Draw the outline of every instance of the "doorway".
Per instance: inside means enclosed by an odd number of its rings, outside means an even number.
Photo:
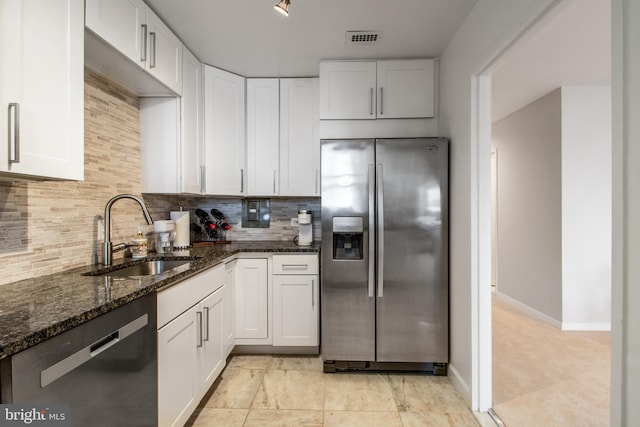
[[[496,81],[491,79],[501,67],[510,59],[517,55],[513,53],[521,48],[524,43],[528,40],[535,37],[535,35],[545,31],[545,27],[556,17],[565,13],[570,14],[573,12],[566,12],[577,2],[567,1],[563,0],[545,16],[540,18],[538,22],[530,28],[525,31],[526,35],[522,36],[520,40],[504,52],[499,59],[495,61],[487,72],[482,74],[478,80],[478,94],[488,93],[489,98],[491,98],[491,87],[493,83],[496,88]],[[497,181],[497,174],[495,177],[490,172],[492,163],[498,164],[498,170],[501,166],[500,163],[503,159],[502,155],[498,158],[497,154],[491,154],[491,160],[489,160],[490,147],[487,140],[477,148],[480,158],[478,162],[480,166],[480,175],[485,174],[481,179],[486,183],[486,193],[480,193],[480,204],[485,206],[488,214],[490,205],[492,212],[496,207],[492,205],[494,200],[489,197],[490,189],[501,184]],[[493,257],[484,256],[480,256],[480,260],[485,260],[487,263],[485,268],[487,272],[495,269],[491,268],[487,264],[493,265],[500,262],[498,251],[492,243],[491,252]],[[491,233],[483,234],[487,237],[492,236],[492,241],[498,241],[494,233],[500,233],[498,225],[499,217],[492,216],[491,220],[486,220],[485,224],[492,223]],[[478,125],[481,131],[486,126],[484,137],[491,134],[490,125],[486,123]],[[498,290],[500,286],[500,276],[495,277],[493,271],[491,273],[491,284],[497,284]],[[605,5],[607,8],[607,13],[604,14],[598,13],[599,18],[609,21],[606,14],[610,13],[610,5]],[[487,308],[487,303],[483,305],[483,297],[480,295],[480,311],[482,317],[482,311]],[[553,332],[559,332],[559,326],[553,329],[548,330],[546,335],[551,336]],[[489,394],[492,395],[491,386],[487,387],[481,385],[482,393],[489,389]],[[610,349],[610,345],[606,339],[600,341],[600,344],[603,344]],[[600,59],[610,64],[606,57],[600,56]],[[491,312],[491,303],[489,300],[487,312]],[[481,246],[489,249],[488,242],[485,242],[484,246],[481,242]],[[496,307],[495,312],[501,311],[504,307]],[[541,66],[542,73],[546,72],[546,68]],[[606,369],[605,375],[608,381],[608,369]],[[481,394],[481,408],[482,406],[482,401],[486,402]],[[596,338],[591,341],[598,342],[600,338]],[[565,26],[565,28],[571,28],[575,30],[573,26]],[[549,65],[541,60],[540,64]],[[480,101],[482,105],[486,105],[486,101],[484,102]],[[552,363],[547,360],[541,364],[548,363]],[[574,333],[572,335],[579,335],[582,333]],[[548,345],[554,341],[547,341]],[[577,46],[575,50],[581,50]],[[480,289],[480,293],[485,292]],[[558,323],[561,327],[562,322]],[[481,157],[486,156],[484,160]],[[489,279],[489,273],[486,278]],[[492,199],[492,203],[488,202]],[[543,326],[549,327],[547,324]],[[482,359],[480,363],[482,367]],[[596,2],[601,4],[603,2]],[[485,298],[484,300],[488,299],[492,298]],[[584,336],[588,334],[581,334]],[[609,28],[608,32],[611,32]],[[581,3],[583,7],[585,6]],[[489,122],[491,122],[489,117]],[[568,59],[569,57],[564,58]]]

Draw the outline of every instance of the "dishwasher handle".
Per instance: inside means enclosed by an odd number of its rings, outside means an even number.
[[[125,325],[91,344],[83,348],[51,366],[43,370],[40,375],[40,385],[43,388],[105,351],[109,348],[114,346],[126,338],[149,324],[148,313],[143,315]]]

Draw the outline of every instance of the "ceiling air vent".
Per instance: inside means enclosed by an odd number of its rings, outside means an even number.
[[[369,45],[380,44],[382,41],[382,32],[378,31],[346,31],[346,44],[349,45],[359,46],[360,45]]]

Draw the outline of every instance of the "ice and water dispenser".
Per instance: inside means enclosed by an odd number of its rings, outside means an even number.
[[[363,243],[364,241],[363,236],[364,230],[362,217],[334,217],[332,226],[333,246],[333,260],[362,260],[364,250]]]

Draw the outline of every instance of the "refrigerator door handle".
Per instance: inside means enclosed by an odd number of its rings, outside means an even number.
[[[377,206],[377,225],[376,229],[377,235],[378,255],[377,264],[378,292],[377,297],[383,297],[384,273],[384,202],[383,179],[383,164],[377,164],[376,171]]]
[[[374,297],[375,285],[375,171],[373,163],[368,165],[368,203],[369,219],[368,232],[369,236],[368,249],[368,297]]]

